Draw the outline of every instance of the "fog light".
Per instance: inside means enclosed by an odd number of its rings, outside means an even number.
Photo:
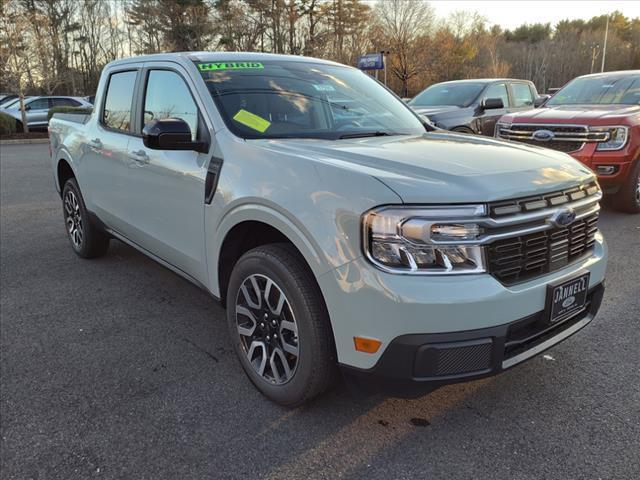
[[[613,165],[600,165],[596,167],[596,172],[600,175],[611,175],[615,173],[617,169],[617,167]]]
[[[376,339],[364,337],[354,337],[354,341],[355,349],[362,352],[371,354],[376,353],[379,349],[381,345],[381,341]]]

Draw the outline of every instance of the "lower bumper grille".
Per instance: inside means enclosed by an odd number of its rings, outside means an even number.
[[[497,279],[507,285],[524,281],[560,269],[590,252],[593,248],[597,230],[598,212],[575,222],[566,228],[557,228],[522,236],[497,241],[491,244],[488,249],[488,262],[489,272]]]

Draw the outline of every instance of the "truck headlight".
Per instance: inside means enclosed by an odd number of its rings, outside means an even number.
[[[384,207],[367,212],[363,217],[363,246],[365,254],[370,261],[383,270],[395,273],[420,274],[450,274],[481,273],[485,271],[484,251],[482,247],[474,244],[484,232],[482,227],[476,221],[487,213],[484,205],[464,205],[466,206],[410,208],[398,207]]]
[[[628,127],[624,126],[606,126],[604,127],[592,127],[588,130],[592,132],[605,132],[609,133],[609,137],[607,141],[598,143],[595,150],[602,151],[613,151],[622,149],[626,145],[628,137]]]

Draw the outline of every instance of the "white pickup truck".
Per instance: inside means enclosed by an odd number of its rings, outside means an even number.
[[[137,57],[109,63],[103,70],[92,115],[55,114],[50,124],[51,160],[71,246],[84,259],[105,254],[112,238],[125,242],[211,293],[226,306],[230,337],[247,377],[269,398],[284,405],[299,405],[327,389],[341,373],[350,381],[404,395],[415,395],[448,383],[473,379],[501,372],[564,340],[593,320],[604,292],[606,246],[597,226],[601,193],[593,172],[564,153],[491,139],[433,130],[385,87],[354,68],[310,58],[261,54],[198,52]]]

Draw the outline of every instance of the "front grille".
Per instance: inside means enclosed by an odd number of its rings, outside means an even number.
[[[568,153],[580,150],[588,142],[600,142],[609,140],[609,132],[601,131],[590,131],[587,126],[577,125],[558,125],[536,124],[517,124],[507,125],[498,123],[496,130],[496,135],[500,138],[516,141],[522,143],[544,147]],[[553,133],[553,138],[546,140],[537,139],[534,133],[541,130],[546,130]]]
[[[490,213],[492,218],[501,218],[507,215],[516,214],[522,212],[528,212],[536,210],[558,207],[566,204],[570,206],[571,202],[595,197],[599,192],[599,188],[595,182],[581,187],[577,187],[536,196],[494,202],[490,204]]]
[[[543,231],[496,241],[490,244],[487,252],[489,272],[501,282],[508,285],[528,280],[560,269],[582,257],[593,249],[597,230],[598,212],[576,221],[568,227],[548,229]]]
[[[554,140],[545,142],[542,142],[531,139],[522,140],[517,140],[518,142],[551,149],[559,151],[566,153],[574,152],[580,150],[584,145],[584,143],[571,142],[567,141],[558,141]]]

